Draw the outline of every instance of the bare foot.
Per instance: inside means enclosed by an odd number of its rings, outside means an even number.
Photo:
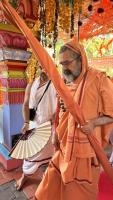
[[[16,189],[19,191],[22,187],[26,181],[27,180],[27,176],[24,175],[26,174],[22,174],[21,178],[18,180],[17,181],[15,185]]]

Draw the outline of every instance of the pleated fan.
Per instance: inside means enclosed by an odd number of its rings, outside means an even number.
[[[47,143],[51,135],[51,123],[49,120],[48,122],[41,124],[38,128],[32,129],[27,131],[26,134],[22,134],[22,135],[10,152],[9,156],[16,159],[25,159],[29,158],[33,156],[42,150]]]

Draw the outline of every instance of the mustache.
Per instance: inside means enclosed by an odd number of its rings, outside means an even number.
[[[40,75],[46,75],[46,73],[45,72],[41,72]]]
[[[72,75],[72,72],[68,69],[64,69],[63,71],[64,75]]]

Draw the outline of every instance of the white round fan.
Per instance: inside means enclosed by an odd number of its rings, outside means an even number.
[[[42,150],[43,148],[47,143],[51,135],[51,123],[49,120],[48,122],[41,124],[38,128],[27,131],[27,133],[22,135],[18,142],[16,144],[11,151],[9,155],[13,158],[20,159],[25,159],[29,158],[33,156]]]

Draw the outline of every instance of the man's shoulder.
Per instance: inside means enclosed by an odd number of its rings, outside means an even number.
[[[39,78],[35,78],[33,82],[33,85],[40,82],[40,79]]]
[[[52,81],[51,82],[49,87],[49,91],[50,90],[55,93],[56,93],[56,90],[54,85]]]
[[[40,80],[41,79],[37,78],[33,81],[32,85],[31,89],[32,87],[32,89],[37,88],[40,82]]]
[[[92,68],[90,68],[89,71],[89,75],[93,75],[95,77],[99,78],[99,79],[103,77],[107,77],[105,72],[102,72],[96,69]]]

